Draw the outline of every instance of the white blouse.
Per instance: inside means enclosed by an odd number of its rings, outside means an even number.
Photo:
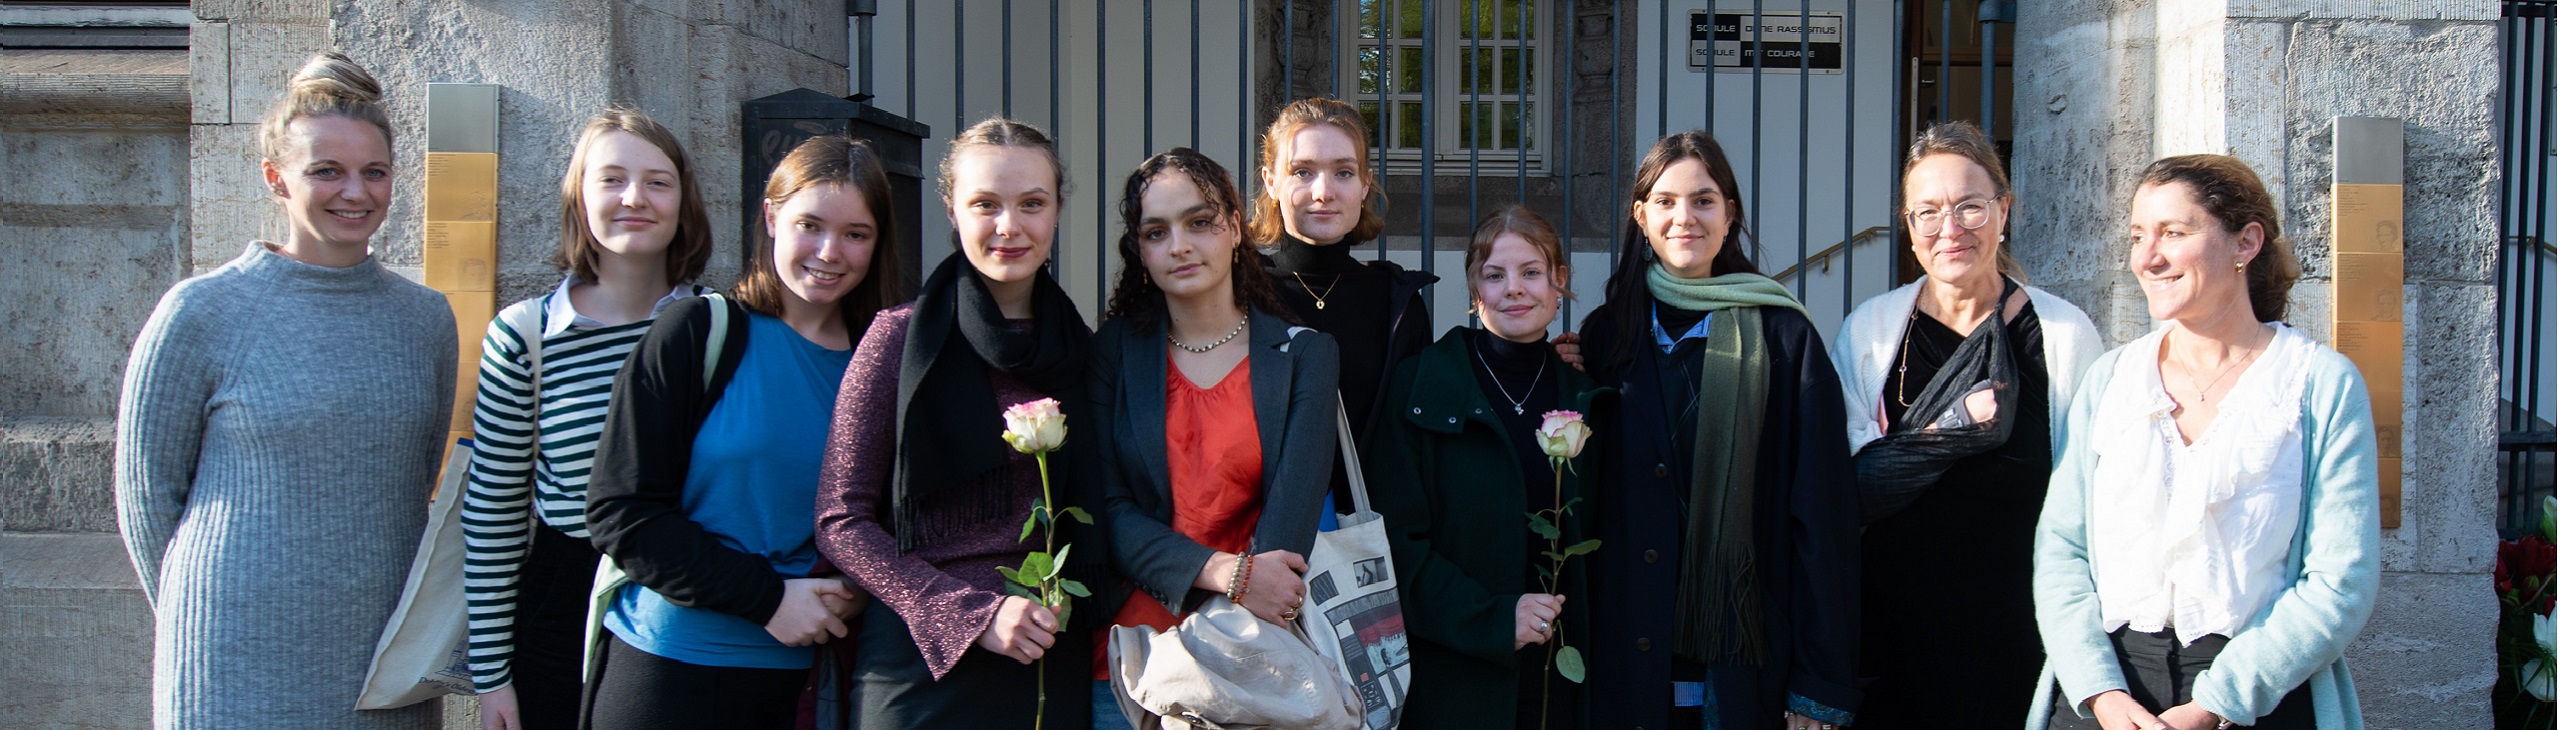
[[[2173,628],[2183,645],[2209,634],[2233,636],[2270,606],[2289,582],[2285,561],[2302,515],[2304,457],[2300,429],[2304,378],[2319,344],[2282,323],[2269,323],[2276,331],[2265,352],[2236,378],[2216,417],[2193,444],[2184,443],[2172,415],[2177,407],[2164,388],[2157,364],[2124,368],[2100,396],[2090,439],[2097,460],[2092,470],[2090,556],[2104,630],[2159,632]],[[2128,355],[2158,353],[2165,327],[2128,346]]]

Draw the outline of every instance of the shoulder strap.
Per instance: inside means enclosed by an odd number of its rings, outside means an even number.
[[[1348,479],[1354,514],[1370,513],[1371,508],[1363,471],[1347,414],[1347,409],[1337,392],[1337,441]]]
[[[508,327],[514,330],[524,345],[527,364],[527,392],[530,400],[528,429],[527,464],[537,474],[540,468],[542,398],[541,387],[544,344],[549,298],[557,294],[547,294],[529,301],[531,306],[509,312],[502,312]]]
[[[715,380],[718,367],[723,356],[732,317],[729,300],[722,294],[714,292],[703,296],[711,303],[710,313],[711,319],[709,337],[705,350],[703,370],[703,389],[708,392]]]

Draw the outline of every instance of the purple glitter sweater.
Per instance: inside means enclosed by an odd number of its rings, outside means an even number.
[[[816,541],[823,555],[905,620],[931,674],[939,680],[959,661],[990,624],[1005,595],[997,566],[1017,566],[1034,544],[1018,541],[1024,512],[989,520],[899,555],[897,538],[884,526],[890,515],[889,497],[897,450],[896,399],[912,304],[880,312],[859,344],[842,384],[818,487]],[[1025,511],[1040,494],[1037,468],[1031,456],[1008,451],[1015,477],[1008,486]],[[1046,396],[999,371],[989,371],[997,404],[1007,407]],[[927,511],[918,522],[935,518]]]

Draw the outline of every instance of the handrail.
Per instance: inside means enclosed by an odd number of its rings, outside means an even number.
[[[1891,231],[1890,226],[1875,226],[1862,231],[1839,243],[1832,245],[1805,258],[1797,264],[1779,272],[1770,277],[1774,280],[1783,281],[1799,275],[1804,267],[1819,262],[1825,262],[1830,258],[1840,254],[1849,246],[1889,235]]]

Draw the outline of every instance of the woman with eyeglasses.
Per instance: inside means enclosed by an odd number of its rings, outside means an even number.
[[[2103,348],[2088,317],[2068,302],[2025,284],[2003,232],[2014,198],[1992,143],[1970,122],[1949,122],[1929,128],[1912,143],[1904,165],[1903,214],[1923,278],[1862,303],[1847,318],[1829,353],[1843,384],[1847,431],[1859,475],[1862,533],[1862,676],[1872,678],[1857,720],[1859,728],[2004,726],[2015,724],[2042,663],[2030,592],[2034,532],[2056,450],[2053,440],[2078,378]],[[1968,671],[1948,671],[1944,656],[1966,656]]]

